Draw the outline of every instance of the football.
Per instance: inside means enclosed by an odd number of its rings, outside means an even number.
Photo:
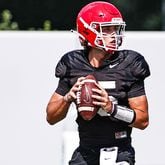
[[[77,109],[80,114],[84,120],[91,120],[96,114],[99,109],[99,106],[94,105],[93,102],[94,100],[91,95],[95,93],[92,90],[92,88],[98,88],[95,84],[96,80],[94,76],[93,75],[89,75],[85,77],[84,84],[81,86],[80,91],[77,92]]]

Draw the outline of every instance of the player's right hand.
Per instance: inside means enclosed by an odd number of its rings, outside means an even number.
[[[75,100],[76,98],[76,93],[80,90],[82,83],[83,85],[83,79],[84,81],[85,77],[82,77],[78,78],[76,82],[72,87],[68,93],[64,96],[64,100],[67,102],[71,102]]]

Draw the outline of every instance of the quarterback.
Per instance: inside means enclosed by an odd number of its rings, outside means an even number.
[[[97,1],[88,4],[82,8],[78,14],[76,22],[77,24],[77,32],[83,49],[69,52],[62,56],[57,65],[55,74],[59,79],[59,83],[54,93],[49,100],[47,107],[47,120],[49,124],[54,124],[60,121],[66,117],[69,108],[72,102],[76,103],[77,96],[76,93],[80,90],[80,86],[84,83],[84,80],[87,75],[93,75],[97,80],[96,84],[98,88],[92,90],[97,94],[91,95],[95,100],[93,104],[100,107],[96,115],[89,121],[84,120],[78,111],[76,121],[78,125],[79,137],[79,146],[75,150],[69,163],[69,165],[87,165],[126,164],[135,165],[135,151],[131,141],[131,132],[134,127],[143,130],[148,126],[149,122],[148,105],[144,82],[145,78],[150,75],[149,67],[144,57],[138,52],[131,50],[119,50],[123,40],[123,35],[126,25],[119,10],[114,5],[107,2]]]

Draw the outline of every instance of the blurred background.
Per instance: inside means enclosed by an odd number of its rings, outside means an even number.
[[[70,1],[64,0],[29,0],[0,0],[0,15],[1,13],[0,22],[0,30],[69,30],[75,28],[75,20],[78,13],[81,8],[86,4],[94,1],[90,0],[68,0]],[[132,1],[128,0],[111,0],[110,2],[116,5],[120,9],[127,24],[127,30],[153,30],[151,31],[165,30],[165,0],[147,0],[143,1],[135,0]]]

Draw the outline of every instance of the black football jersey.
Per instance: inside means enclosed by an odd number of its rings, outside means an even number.
[[[68,92],[80,76],[86,76],[90,74],[94,75],[97,80],[103,88],[105,88],[108,93],[111,100],[122,106],[126,106],[129,107],[128,102],[128,98],[140,96],[145,95],[144,82],[145,78],[150,75],[149,67],[143,56],[136,52],[131,50],[124,50],[118,51],[112,56],[110,60],[105,60],[100,68],[96,68],[91,65],[88,60],[88,52],[85,50],[75,50],[65,54],[60,60],[57,64],[55,74],[59,79],[59,83],[56,92],[63,96]],[[132,128],[125,123],[121,121],[115,119],[108,116],[106,112],[100,109],[96,116],[92,120],[88,121],[83,120],[79,113],[76,120],[78,124],[79,133],[80,139],[80,144],[90,146],[109,146],[118,145],[126,143],[131,142],[131,134]]]

